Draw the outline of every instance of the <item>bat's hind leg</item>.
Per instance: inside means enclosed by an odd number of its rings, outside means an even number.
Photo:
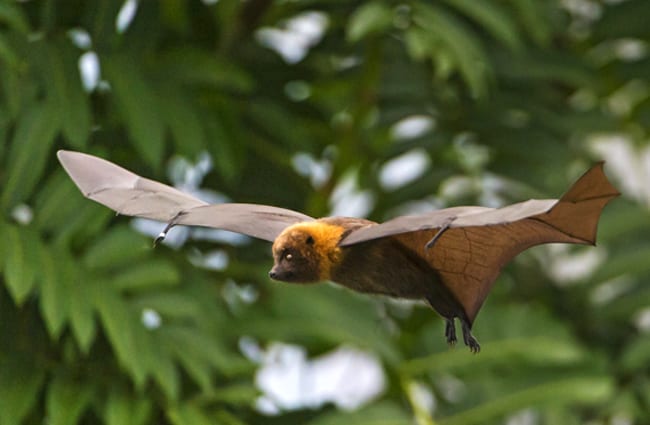
[[[447,342],[450,346],[454,346],[457,341],[455,324],[453,316],[452,318],[445,318],[446,322],[445,330],[445,334],[447,341]]]
[[[460,320],[461,322],[464,342],[470,349],[471,353],[478,353],[480,350],[480,345],[476,339],[471,333],[471,327],[470,323],[466,320],[461,318]]]

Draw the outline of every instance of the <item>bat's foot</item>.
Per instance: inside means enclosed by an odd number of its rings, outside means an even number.
[[[453,318],[449,319],[446,319],[445,335],[447,340],[448,345],[453,346],[455,346],[456,342],[457,342],[456,331],[454,320]]]
[[[467,345],[472,353],[476,353],[480,352],[480,345],[476,339],[471,333],[471,326],[465,320],[461,320],[462,325],[463,337],[465,345]]]

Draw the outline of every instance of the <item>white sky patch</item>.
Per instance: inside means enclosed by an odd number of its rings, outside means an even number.
[[[644,40],[628,38],[616,40],[614,49],[617,56],[621,61],[630,62],[637,61],[645,58],[648,54],[648,43]]]
[[[260,44],[273,50],[281,56],[286,63],[293,64],[300,62],[308,53],[311,48],[320,42],[328,26],[328,18],[326,14],[312,11],[299,14],[288,20],[282,26],[282,28],[266,27],[260,29],[255,33],[256,38]]]
[[[196,163],[179,156],[172,158],[168,167],[168,175],[174,187],[208,203],[215,204],[230,202],[229,198],[221,193],[208,189],[199,187],[207,174],[212,170],[213,164],[211,157],[206,151],[198,155]],[[176,249],[184,245],[188,239],[209,241],[237,246],[245,245],[250,241],[249,237],[240,234],[219,229],[200,227],[175,226],[169,232],[162,243],[172,248]],[[138,231],[153,238],[157,237],[166,226],[166,223],[140,218],[134,218],[130,224]],[[203,267],[214,268],[218,258],[210,258],[202,253],[195,261]]]
[[[313,188],[318,189],[322,187],[330,179],[333,167],[331,162],[328,158],[317,159],[311,154],[303,152],[299,152],[292,157],[292,166],[297,173],[304,177],[308,177]]]
[[[332,403],[340,409],[347,410],[355,410],[380,395],[385,390],[385,375],[378,359],[371,354],[349,347],[344,346],[313,359],[308,359],[304,348],[300,346],[274,343],[261,355],[261,365],[256,375],[256,384],[263,394],[257,401],[257,408],[263,413],[271,415],[286,411],[308,408],[316,409],[327,403]]]
[[[429,416],[433,415],[436,405],[436,400],[434,394],[428,386],[418,381],[413,381],[408,384],[407,390],[409,394],[409,397],[414,405],[416,405],[418,410],[425,412]]]
[[[233,246],[242,246],[247,244],[251,241],[248,236],[238,233],[224,230],[201,227],[191,227],[191,238],[194,240],[198,240],[219,243],[224,243]]]
[[[562,0],[560,3],[566,10],[576,17],[592,22],[600,18],[602,14],[602,7],[596,2],[592,0]]]
[[[593,289],[590,295],[590,301],[595,305],[599,305],[601,306],[610,303],[630,290],[634,286],[634,282],[627,276],[620,276],[602,283]]]
[[[413,149],[395,158],[388,161],[381,167],[379,175],[379,180],[382,187],[386,190],[394,190],[404,186],[412,182],[423,175],[429,167],[431,162],[429,157],[424,149]]]
[[[259,293],[256,288],[256,287],[250,284],[239,284],[232,279],[227,279],[225,284],[222,288],[221,294],[223,298],[232,310],[236,309],[242,304],[246,305],[254,303],[258,299]]]
[[[634,109],[636,107],[643,102],[650,96],[650,88],[645,80],[638,79],[634,79],[629,81],[614,92],[608,97],[606,103],[610,111],[617,116],[629,116]]]
[[[78,63],[78,67],[83,87],[88,92],[94,91],[97,87],[100,81],[100,63],[97,54],[93,51],[89,51],[82,54],[79,58]]]
[[[122,6],[116,18],[115,24],[116,32],[120,34],[124,33],[127,30],[136,14],[138,6],[138,0],[126,0]]]
[[[299,102],[303,101],[307,99],[311,96],[311,86],[306,81],[300,80],[294,80],[286,83],[284,87],[284,91],[288,98],[295,102]]]
[[[517,412],[511,415],[507,418],[506,425],[537,425],[539,422],[539,416],[534,409],[525,409]]]
[[[227,252],[221,249],[216,249],[204,253],[196,249],[189,257],[191,263],[196,266],[211,270],[220,271],[225,270],[228,266],[230,260]]]
[[[479,201],[480,205],[495,208],[503,207],[506,203],[501,194],[507,191],[508,182],[502,178],[496,175],[485,173],[480,180],[481,180],[481,193]]]
[[[571,250],[568,245],[552,244],[545,247],[549,256],[549,263],[544,269],[551,278],[562,285],[565,285],[581,281],[590,277],[596,271],[598,267],[606,259],[606,253],[604,249],[600,247],[589,247],[589,249],[577,250]]]
[[[462,380],[450,374],[445,374],[437,378],[434,384],[439,394],[447,401],[453,403],[458,403],[464,398],[467,392],[467,386]]]
[[[143,325],[146,329],[153,330],[159,328],[162,324],[162,319],[158,312],[154,310],[149,308],[144,308],[141,313],[141,320]]]
[[[367,190],[360,190],[357,183],[357,177],[355,172],[349,172],[341,178],[332,192],[329,202],[331,210],[329,215],[334,216],[357,217],[366,217],[370,212],[374,205],[374,197],[371,191]]]
[[[387,215],[387,217],[395,217],[403,215],[413,215],[422,214],[437,210],[445,207],[446,203],[440,198],[434,195],[422,199],[405,202],[391,209]]]
[[[74,45],[79,48],[85,50],[89,50],[92,46],[92,40],[90,35],[85,29],[81,28],[72,28],[66,33]]]
[[[394,140],[408,140],[423,136],[435,127],[435,122],[432,117],[424,115],[413,115],[400,120],[392,126],[390,130],[391,136]]]
[[[641,310],[635,317],[635,323],[638,329],[643,333],[650,334],[650,307]]]
[[[11,213],[11,217],[18,223],[22,225],[27,225],[31,223],[33,219],[34,214],[32,208],[25,204],[18,204],[12,209]]]
[[[447,201],[452,200],[471,195],[476,193],[477,189],[477,184],[474,178],[462,175],[451,176],[443,181],[440,185],[439,191],[441,198]]]
[[[591,150],[599,157],[607,159],[607,171],[616,179],[616,185],[622,192],[633,197],[646,206],[650,207],[650,173],[650,146],[638,147],[626,136],[622,134],[600,134],[592,137],[590,141]]]

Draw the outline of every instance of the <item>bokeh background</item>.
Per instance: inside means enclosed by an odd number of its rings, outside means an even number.
[[[642,424],[650,422],[650,82],[650,3],[646,0],[382,0],[364,1],[266,0],[142,1],[4,0],[0,10],[0,424],[171,424],[176,425],[243,424],[449,424]],[[272,262],[269,244],[227,233],[202,229],[174,229],[165,245],[151,248],[158,224],[121,217],[82,197],[56,161],[55,151],[64,148],[100,155],[142,175],[175,185],[213,202],[255,202],[296,209],[314,216],[341,214],[380,219],[462,204],[498,206],[531,198],[557,198],[592,163],[606,159],[606,172],[623,194],[604,210],[596,247],[541,246],[524,253],[504,269],[473,328],[484,349],[474,356],[464,346],[446,347],[443,321],[425,305],[358,295],[326,283],[307,287],[270,282],[266,274]]]

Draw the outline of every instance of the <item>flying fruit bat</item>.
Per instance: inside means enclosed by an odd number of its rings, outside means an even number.
[[[594,244],[599,217],[604,206],[619,193],[605,177],[602,162],[592,167],[559,199],[531,200],[496,209],[476,206],[453,207],[418,215],[398,217],[380,224],[360,218],[330,217],[316,219],[295,211],[266,205],[229,203],[209,204],[167,185],[141,177],[106,160],[82,153],[60,150],[57,155],[62,165],[84,196],[125,215],[143,217],[168,223],[156,241],[162,240],[170,228],[177,225],[195,225],[229,230],[272,242],[274,264],[268,275],[275,280],[294,283],[314,283],[328,280],[359,292],[425,301],[446,320],[445,336],[450,345],[457,341],[454,319],[459,318],[464,342],[472,352],[478,352],[481,347],[471,332],[473,323],[501,268],[524,249],[544,243]]]

